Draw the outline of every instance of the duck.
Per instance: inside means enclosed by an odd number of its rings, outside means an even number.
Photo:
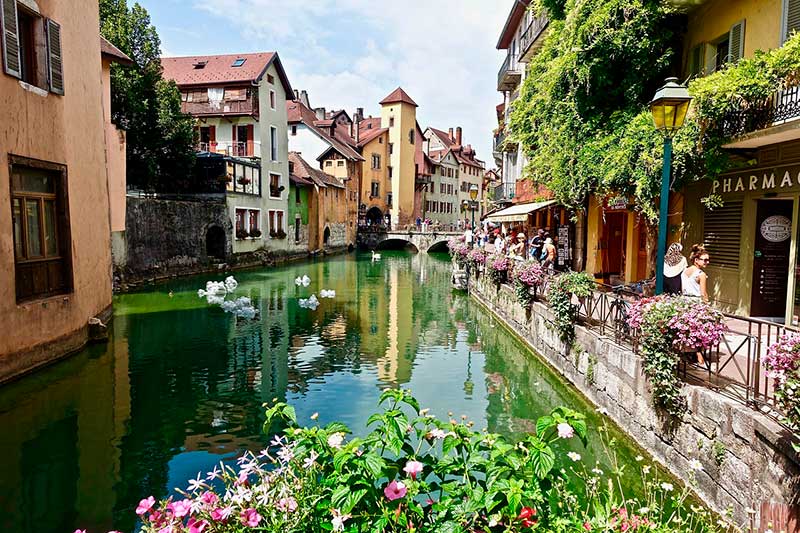
[[[377,261],[381,260],[381,254],[376,254],[374,250],[372,252],[372,261]]]

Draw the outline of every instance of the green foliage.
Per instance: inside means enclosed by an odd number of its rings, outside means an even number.
[[[597,364],[598,360],[596,355],[592,353],[588,353],[588,361],[586,375],[586,379],[589,384],[595,384],[595,368]]]
[[[649,310],[643,315],[641,326],[641,336],[642,340],[640,352],[643,360],[643,370],[650,383],[655,406],[662,408],[674,416],[682,416],[687,407],[686,400],[681,394],[681,383],[676,374],[680,355],[673,347],[674,338],[669,327],[669,322],[678,312],[674,303],[667,300],[658,304],[650,306]]]
[[[578,317],[578,305],[571,302],[573,296],[584,298],[590,296],[593,285],[593,279],[585,272],[569,272],[552,279],[548,289],[547,297],[550,308],[555,316],[555,326],[559,334],[560,339],[568,346],[572,344],[575,334],[574,327]]]
[[[180,94],[174,82],[162,79],[160,40],[146,10],[137,3],[129,10],[126,0],[100,0],[100,29],[103,36],[134,60],[135,66],[111,65],[112,121],[127,132],[127,164],[128,184],[143,188],[178,192],[191,188],[194,159],[194,122],[191,117],[182,113]]]
[[[721,466],[725,460],[726,448],[722,442],[715,440],[712,445],[712,454],[715,462],[717,466]]]

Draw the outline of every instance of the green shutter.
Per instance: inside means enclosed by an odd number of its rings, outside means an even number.
[[[3,60],[4,68],[6,73],[17,78],[22,78],[17,10],[16,0],[0,0],[0,28],[2,31],[2,42]]]
[[[788,39],[794,31],[800,31],[800,0],[784,0],[785,8],[785,22],[784,41]]]
[[[48,60],[48,69],[49,87],[50,91],[56,94],[64,95],[63,63],[62,56],[61,30],[60,25],[52,20],[48,19],[46,21],[47,34]]]
[[[745,21],[743,20],[738,22],[731,27],[729,34],[729,45],[728,60],[732,63],[738,62],[744,55],[745,27]]]

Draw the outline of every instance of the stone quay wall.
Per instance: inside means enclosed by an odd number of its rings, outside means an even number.
[[[685,384],[682,390],[688,401],[689,411],[681,420],[674,420],[656,410],[653,406],[647,380],[642,371],[642,360],[629,348],[616,344],[613,339],[581,326],[576,326],[576,341],[572,347],[565,347],[553,325],[554,316],[547,305],[536,301],[529,311],[518,304],[513,289],[506,285],[497,288],[486,276],[470,280],[470,294],[558,371],[597,406],[608,411],[608,416],[676,477],[687,483],[691,471],[689,460],[698,459],[704,470],[694,473],[697,483],[696,492],[712,509],[721,514],[730,509],[736,524],[749,524],[748,508],[755,509],[758,531],[799,531],[800,504],[800,458],[793,450],[788,432],[771,419],[708,388]]]

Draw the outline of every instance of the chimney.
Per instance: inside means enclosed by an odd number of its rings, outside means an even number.
[[[448,129],[448,135],[451,141],[453,141],[454,140],[453,129],[452,127]]]
[[[300,100],[306,107],[310,108],[310,104],[307,91],[306,90],[302,90],[301,92],[300,90]]]
[[[363,120],[364,114],[364,108],[360,107],[356,109],[356,121],[359,122],[362,120]]]
[[[456,131],[455,144],[460,145],[458,146],[462,145],[462,129],[460,126],[456,128]]]
[[[319,108],[315,108],[314,110],[317,120],[325,120],[326,116],[326,111],[325,107],[321,107]]]
[[[300,94],[298,90],[296,89],[294,89],[294,100],[299,100]]]

